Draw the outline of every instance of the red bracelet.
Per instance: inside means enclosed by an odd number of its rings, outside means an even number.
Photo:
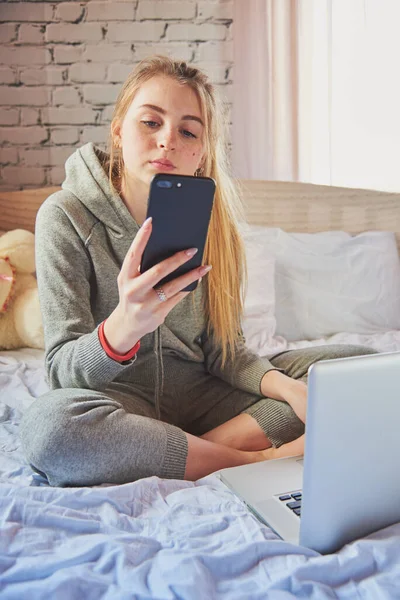
[[[98,331],[99,339],[102,347],[107,355],[108,356],[117,362],[123,362],[131,360],[137,353],[140,347],[140,339],[134,346],[134,347],[125,354],[122,355],[115,352],[112,349],[109,345],[104,333],[104,329],[105,321],[100,324]]]

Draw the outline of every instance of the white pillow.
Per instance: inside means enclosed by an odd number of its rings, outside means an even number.
[[[353,236],[342,231],[332,231],[312,234],[302,233],[286,233],[282,229],[250,226],[250,230],[262,244],[266,256],[275,257],[275,301],[276,333],[289,341],[315,339],[342,332],[368,334],[386,330],[400,330],[400,265],[394,233],[371,231]]]
[[[242,323],[242,327],[247,346],[256,353],[274,337],[276,327],[275,312],[275,289],[274,285],[275,271],[275,261],[273,257],[265,253],[263,241],[263,232],[249,232],[246,227],[242,232],[246,254],[248,274],[248,284],[244,307],[244,317]]]

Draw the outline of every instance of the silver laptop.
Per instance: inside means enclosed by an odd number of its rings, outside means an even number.
[[[218,474],[223,482],[242,498],[252,511],[283,539],[306,546],[322,553],[334,552],[349,542],[400,521],[400,352],[394,352],[322,361],[309,368],[307,419],[304,457],[286,458],[219,470]]]

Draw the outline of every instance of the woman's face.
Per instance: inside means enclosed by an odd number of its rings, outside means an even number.
[[[134,183],[148,186],[156,173],[171,173],[193,175],[202,162],[204,152],[203,125],[200,103],[196,94],[189,86],[180,84],[172,78],[164,76],[155,76],[140,87],[133,100],[122,123],[114,127],[114,138],[120,143],[125,167],[125,178],[129,187]]]

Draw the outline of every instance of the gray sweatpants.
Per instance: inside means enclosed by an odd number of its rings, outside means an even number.
[[[199,436],[242,413],[248,413],[256,420],[272,443],[277,446],[297,438],[304,432],[304,426],[287,403],[244,392],[205,372],[203,366],[189,363],[190,367],[182,371],[182,364],[175,361],[166,361],[166,383],[161,401],[161,420],[156,420],[152,387],[136,386],[115,382],[104,392],[82,389],[65,388],[52,391],[35,400],[24,416],[21,426],[21,437],[26,456],[33,468],[44,474],[52,486],[80,486],[107,483],[121,484],[152,475],[180,479],[184,477],[187,453],[187,439],[184,432]],[[321,360],[374,353],[372,349],[360,346],[331,345],[284,352],[269,360],[292,378],[306,381],[309,365]]]

